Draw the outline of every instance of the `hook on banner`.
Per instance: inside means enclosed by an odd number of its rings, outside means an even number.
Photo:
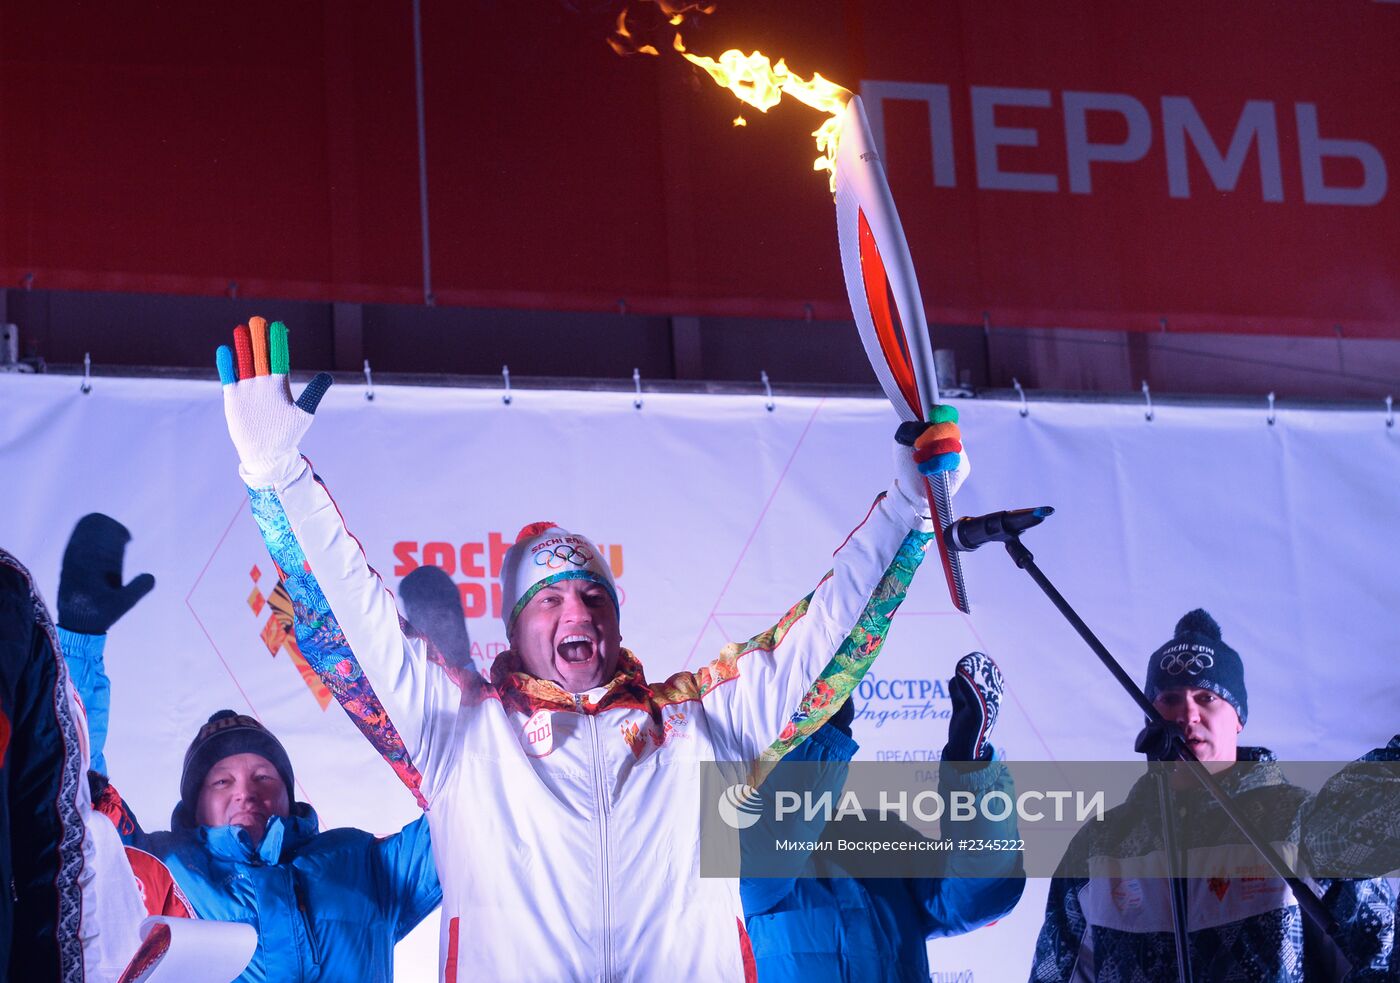
[[[504,392],[502,396],[502,400],[503,404],[509,406],[512,402],[512,396],[510,380],[510,374],[508,365],[503,365],[501,370],[504,386]]]
[[[1276,421],[1275,406],[1275,392],[1271,391],[1267,394],[1268,408],[1268,413],[1266,421],[1269,426],[1274,426]]]
[[[1152,422],[1155,417],[1155,411],[1152,403],[1149,386],[1148,382],[1144,379],[1141,384],[1141,390],[1144,396],[1146,403],[1146,407],[1145,418],[1147,422]]]
[[[760,371],[760,381],[764,388],[766,400],[765,407],[768,412],[774,412],[775,406],[772,390],[770,383],[769,377],[765,369]]]
[[[1386,410],[1386,428],[1393,428],[1395,424],[1395,419],[1393,409],[1393,398],[1390,394],[1385,398]]]
[[[1013,387],[1020,397],[1021,404],[1019,415],[1023,418],[1028,417],[1029,411],[1028,404],[1024,390],[1017,378],[1013,377],[1012,382]]]
[[[374,394],[370,361],[366,358],[363,363],[363,371],[366,383],[365,399],[368,401],[374,401]]]
[[[80,392],[84,394],[89,394],[92,390],[90,370],[91,364],[90,353],[85,353],[83,362],[84,366],[83,379],[80,388]]]
[[[634,409],[640,410],[643,405],[641,382],[639,368],[634,368],[632,376],[634,384],[634,398],[633,403]]]

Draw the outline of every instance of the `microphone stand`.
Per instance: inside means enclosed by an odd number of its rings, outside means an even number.
[[[1336,943],[1340,951],[1340,927],[1316,895],[1292,870],[1287,863],[1238,810],[1221,786],[1185,743],[1178,728],[1164,719],[1152,703],[1035,563],[1033,553],[1020,542],[1019,533],[1008,531],[999,536],[1015,565],[1030,576],[1078,633],[1150,721],[1141,744],[1153,744],[1165,760],[1181,760],[1280,878],[1287,883],[1303,912]],[[1186,936],[1185,880],[1176,876],[1174,846],[1179,838],[1169,813],[1170,791],[1166,784],[1167,776],[1163,773],[1159,778],[1164,827],[1164,846],[1168,853],[1169,872],[1172,876],[1173,917],[1180,983],[1192,983]]]
[[[1184,859],[1174,807],[1174,799],[1170,784],[1170,776],[1164,768],[1151,768],[1157,786],[1164,850],[1167,861],[1168,879],[1172,908],[1172,917],[1179,983],[1193,983],[1194,978],[1189,952],[1188,934],[1189,928],[1186,881],[1181,874]],[[1178,747],[1184,746],[1179,728],[1169,724],[1169,729],[1158,731],[1151,724],[1139,736],[1134,749],[1146,753],[1153,762],[1177,760],[1176,753]]]

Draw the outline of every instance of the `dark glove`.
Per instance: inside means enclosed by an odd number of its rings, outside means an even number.
[[[471,665],[470,644],[461,597],[456,585],[445,571],[433,565],[424,565],[416,568],[400,581],[399,596],[404,603],[406,619],[432,643],[450,666],[465,667]]]
[[[155,586],[154,577],[148,573],[139,575],[126,585],[122,585],[122,566],[125,547],[131,538],[129,531],[119,522],[101,513],[90,513],[78,521],[63,555],[57,605],[59,626],[71,632],[90,635],[102,635]]]
[[[1180,752],[1186,745],[1185,736],[1177,722],[1165,721],[1161,725],[1150,721],[1136,737],[1134,748],[1137,753],[1144,754],[1150,761],[1169,761],[1182,760]]]
[[[110,785],[110,781],[107,776],[96,770],[90,769],[87,774],[89,786],[91,802],[95,804],[100,800]]]
[[[944,760],[957,761],[989,760],[994,752],[988,738],[996,722],[1004,684],[1000,669],[988,655],[974,651],[959,660],[948,686],[952,709],[947,743],[943,753]]]

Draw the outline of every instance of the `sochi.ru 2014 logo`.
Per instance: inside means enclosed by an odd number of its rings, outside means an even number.
[[[758,790],[747,784],[735,784],[725,789],[721,794],[717,804],[718,811],[722,819],[732,828],[738,830],[747,829],[758,822],[762,814],[762,796]]]

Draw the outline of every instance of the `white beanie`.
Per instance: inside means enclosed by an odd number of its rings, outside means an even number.
[[[589,580],[605,588],[615,607],[620,612],[613,575],[600,550],[586,537],[569,532],[552,522],[535,522],[523,528],[506,554],[501,567],[502,615],[508,635],[520,612],[540,589],[550,584],[572,579]]]

